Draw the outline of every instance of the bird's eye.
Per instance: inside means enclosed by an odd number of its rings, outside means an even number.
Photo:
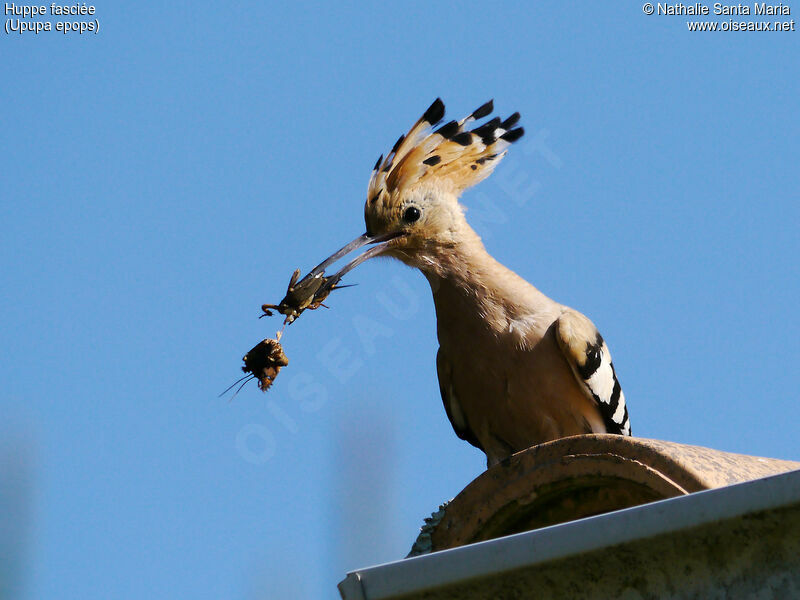
[[[412,223],[417,221],[421,216],[421,211],[416,206],[411,206],[406,208],[403,214],[403,220],[408,223]]]

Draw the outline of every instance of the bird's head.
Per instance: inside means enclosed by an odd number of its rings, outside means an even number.
[[[381,155],[373,168],[368,187],[365,209],[366,232],[317,267],[322,268],[358,248],[368,245],[372,246],[337,273],[339,277],[368,258],[379,255],[393,256],[412,266],[425,270],[447,249],[457,244],[466,224],[458,198],[463,191],[486,178],[505,155],[508,146],[522,136],[525,130],[515,127],[520,117],[518,112],[503,120],[497,116],[477,126],[476,121],[489,115],[493,109],[492,101],[487,102],[459,121],[450,121],[431,131],[444,118],[445,106],[438,97],[406,134],[400,137],[386,156]]]

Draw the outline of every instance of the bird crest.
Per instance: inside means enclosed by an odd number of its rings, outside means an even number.
[[[449,121],[431,133],[431,129],[441,122],[445,113],[445,105],[438,97],[406,134],[401,136],[387,155],[379,157],[372,172],[368,188],[367,204],[374,204],[382,195],[397,196],[416,186],[426,183],[445,187],[457,195],[486,178],[505,155],[507,148],[525,133],[522,127],[514,128],[520,118],[520,113],[516,112],[504,120],[497,116],[480,125],[475,124],[478,120],[490,115],[493,110],[493,100],[488,101],[460,121]]]

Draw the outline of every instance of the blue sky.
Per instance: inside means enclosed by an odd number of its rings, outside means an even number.
[[[257,320],[261,303],[280,300],[292,270],[309,268],[362,231],[366,184],[372,164],[438,95],[457,119],[491,97],[501,115],[520,110],[527,133],[489,180],[464,195],[467,213],[493,254],[549,295],[590,315],[611,347],[637,435],[779,458],[798,459],[799,244],[800,40],[797,33],[688,33],[684,17],[646,16],[638,3],[527,6],[479,3],[330,4],[173,2],[95,4],[99,35],[2,35],[2,52],[1,337],[0,501],[6,505],[0,556],[14,598],[336,598],[335,585],[349,569],[404,557],[424,517],[484,470],[483,454],[454,436],[442,408],[435,373],[436,333],[431,295],[421,275],[388,260],[370,261],[347,277],[360,285],[332,295],[329,306],[292,324],[283,341],[291,362],[267,395],[248,385],[232,402],[216,395],[239,376],[240,357],[256,342],[275,333],[279,320]]]

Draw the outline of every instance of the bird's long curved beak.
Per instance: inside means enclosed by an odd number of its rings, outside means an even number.
[[[322,274],[326,268],[348,254],[365,246],[372,245],[372,247],[363,252],[348,263],[333,275],[325,278],[329,281],[325,287],[331,288],[347,273],[363,262],[383,252],[392,240],[402,235],[402,232],[392,232],[379,235],[372,235],[365,233],[344,246],[311,270],[307,277],[313,277]]]

